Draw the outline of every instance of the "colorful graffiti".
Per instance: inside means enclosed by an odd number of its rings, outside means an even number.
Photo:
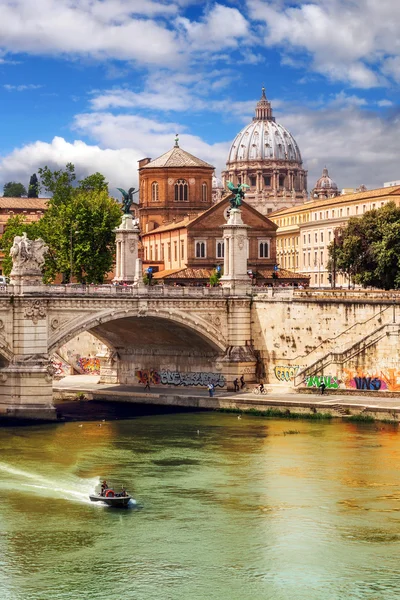
[[[388,368],[379,372],[366,373],[361,369],[354,370],[348,369],[344,369],[346,387],[361,390],[384,391],[400,391],[400,369]]]
[[[220,373],[204,372],[195,372],[183,373],[175,371],[165,370],[159,372],[155,370],[151,369],[149,370],[137,370],[135,373],[139,383],[145,384],[147,382],[155,384],[182,386],[206,386],[211,383],[213,383],[215,387],[225,387],[225,378]]]
[[[300,367],[298,366],[277,366],[274,368],[274,372],[276,377],[279,381],[286,382],[292,381],[297,373]]]
[[[59,379],[65,377],[65,376],[70,374],[70,368],[68,364],[60,359],[59,357],[52,357],[50,360],[51,364],[53,368],[53,377],[57,379]]]
[[[307,387],[312,387],[316,388],[321,386],[321,383],[325,383],[326,389],[335,389],[339,388],[340,382],[336,376],[326,375],[328,376],[312,376],[306,377],[305,383]]]
[[[95,357],[79,357],[77,361],[77,369],[80,373],[84,374],[99,375],[100,373],[100,360]]]
[[[151,384],[155,385],[160,384],[161,380],[160,374],[157,371],[153,370],[138,370],[134,373],[137,378],[139,383],[144,385],[148,382]]]

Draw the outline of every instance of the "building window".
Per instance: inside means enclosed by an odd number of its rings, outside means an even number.
[[[267,214],[271,213],[272,211],[273,213],[273,209],[271,208],[267,208]]]
[[[306,243],[306,236],[304,233],[303,238],[303,242],[305,246]]]
[[[332,210],[332,218],[336,217],[335,216],[335,212],[336,211]]]
[[[153,182],[151,186],[152,194],[152,196],[151,197],[153,202],[158,202],[159,198],[159,187],[158,182]]]
[[[204,241],[196,241],[195,244],[195,257],[198,258],[205,258],[206,256],[206,242]]]
[[[320,259],[321,265],[323,268],[324,260],[324,254],[322,250],[320,254]]]
[[[358,213],[358,206],[356,206],[356,216]]]
[[[202,185],[202,200],[203,202],[207,202],[207,185],[208,184],[204,183]]]
[[[177,241],[174,241],[174,261],[176,262],[178,259],[178,245]]]
[[[271,185],[271,177],[269,176],[265,176],[263,177],[264,181],[264,184],[266,187],[270,187]]]
[[[158,261],[158,246],[156,243],[155,248],[155,261]]]
[[[367,212],[366,211],[366,207],[367,209],[366,205],[363,205],[363,213]]]
[[[160,247],[161,256],[160,257],[161,260],[164,261],[164,244],[161,244]]]
[[[216,258],[222,259],[223,257],[224,259],[224,241],[222,240],[217,240],[216,243]]]
[[[343,214],[343,210],[341,207],[340,212],[340,216],[344,215]]]
[[[259,243],[259,258],[269,258],[269,241],[264,240],[260,240]]]
[[[171,262],[171,243],[169,243],[167,244],[168,254],[168,260],[170,264]]]
[[[177,202],[188,201],[188,185],[187,181],[183,179],[180,179],[176,181],[175,186],[175,201]]]
[[[309,268],[311,264],[311,253],[312,252],[308,251],[308,264]]]
[[[323,231],[321,231],[320,238],[321,238],[321,242],[325,241],[324,240],[324,235]]]
[[[181,259],[184,260],[185,256],[185,245],[184,240],[181,240]]]
[[[314,213],[314,220],[317,220],[317,213]]]
[[[328,211],[326,211],[325,216],[326,219],[328,219]]]
[[[153,259],[153,248],[154,247],[150,246],[150,261],[154,260]]]
[[[332,233],[330,230],[328,233],[328,240],[330,243],[331,239]]]
[[[351,215],[350,214],[350,207],[347,207],[347,216]]]
[[[256,184],[257,180],[255,176],[251,176],[250,179],[250,186],[252,187],[256,187]]]
[[[303,264],[305,268],[306,265],[306,254],[307,253],[303,252]]]
[[[318,234],[319,233],[315,232],[315,243],[318,243]]]
[[[311,244],[311,234],[308,234],[308,244]]]
[[[375,203],[372,204],[372,209],[374,210],[376,207]]]

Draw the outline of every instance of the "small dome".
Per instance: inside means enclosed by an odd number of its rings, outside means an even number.
[[[317,181],[315,187],[313,191],[323,190],[325,191],[329,190],[336,191],[338,190],[338,187],[336,183],[331,178],[328,173],[328,169],[325,167],[323,170],[322,175]]]
[[[212,178],[212,189],[223,189],[224,187],[222,180],[220,178],[216,177],[215,172],[214,175]]]

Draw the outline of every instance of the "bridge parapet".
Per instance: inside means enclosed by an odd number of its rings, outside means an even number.
[[[18,291],[18,295],[29,296],[29,295],[52,296],[101,296],[147,298],[226,298],[234,295],[229,288],[217,287],[213,288],[203,287],[184,287],[154,286],[133,286],[95,285],[82,285],[68,284],[61,285],[24,286],[22,293]],[[17,295],[15,286],[11,285],[0,286],[0,296],[10,296]],[[249,288],[249,295],[252,289]]]

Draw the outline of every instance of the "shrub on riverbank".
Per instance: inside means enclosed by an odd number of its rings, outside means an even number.
[[[292,413],[289,409],[283,410],[272,408],[265,410],[260,410],[252,408],[248,410],[246,410],[235,408],[221,408],[216,410],[219,412],[227,413],[242,414],[267,418],[279,418],[296,420],[297,419],[319,420],[326,419],[332,419],[333,415],[329,413],[312,412],[308,413]]]

